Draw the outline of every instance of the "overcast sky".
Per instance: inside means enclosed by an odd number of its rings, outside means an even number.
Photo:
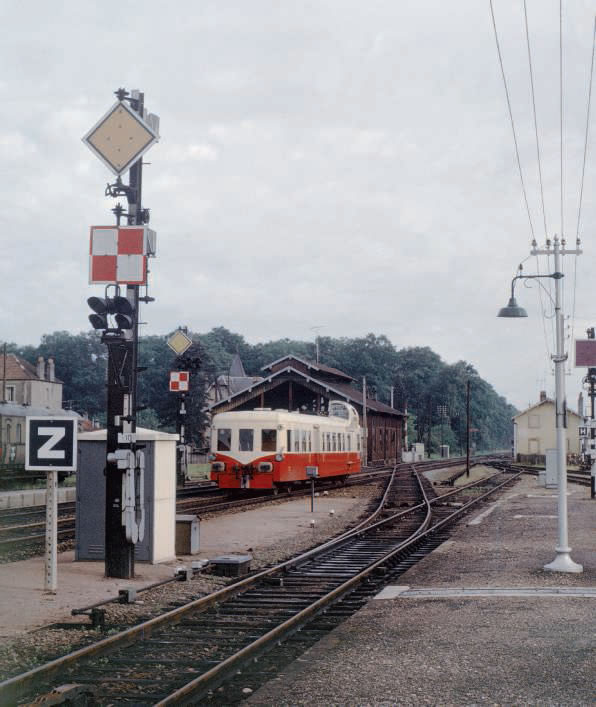
[[[222,325],[254,342],[285,337],[313,339],[315,325],[328,337],[386,334],[396,346],[430,346],[448,362],[465,359],[518,408],[537,400],[539,389],[555,392],[546,341],[552,351],[552,322],[543,323],[536,287],[518,289],[518,301],[529,310],[528,320],[497,320],[518,263],[529,256],[530,232],[523,202],[487,0],[287,1],[143,2],[3,1],[0,11],[0,58],[1,280],[0,339],[36,345],[43,333],[88,329],[86,298],[101,291],[88,285],[88,226],[111,223],[113,201],[102,196],[111,174],[80,139],[114,101],[113,91],[121,86],[144,90],[148,109],[161,117],[161,141],[146,154],[143,197],[158,237],[158,256],[152,263],[152,293],[158,301],[143,309],[144,333],[164,333],[183,323],[200,332]],[[564,3],[564,156],[565,234],[574,247],[595,3],[570,0]],[[528,0],[549,235],[560,232],[558,6],[557,0]],[[537,237],[544,243],[523,17],[523,0],[493,0]],[[571,316],[577,267],[575,335],[596,323],[596,282],[593,275],[596,219],[594,141],[588,154],[582,226],[583,257],[565,257],[566,313]],[[583,370],[572,368],[567,380],[569,405],[575,407]],[[536,273],[536,257],[523,264],[528,273]]]

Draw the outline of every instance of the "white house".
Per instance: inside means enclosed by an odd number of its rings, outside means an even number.
[[[523,462],[544,462],[547,449],[556,449],[555,414],[555,401],[546,396],[546,392],[541,391],[539,402],[513,417],[514,433],[514,459]],[[567,455],[576,455],[580,453],[579,427],[582,423],[582,418],[574,411],[567,407]]]

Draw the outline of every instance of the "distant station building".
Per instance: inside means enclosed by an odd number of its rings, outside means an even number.
[[[77,413],[62,409],[62,395],[63,383],[55,377],[55,359],[39,357],[35,366],[13,353],[0,356],[0,464],[23,464],[25,456],[25,417],[30,416],[65,416],[80,417]]]
[[[355,379],[340,370],[319,363],[315,363],[290,354],[262,367],[263,377],[209,405],[209,411],[213,414],[234,410],[249,410],[257,408],[281,409],[309,414],[326,414],[330,400],[346,400],[357,409],[362,425],[363,401],[362,391],[357,388]],[[367,411],[368,440],[367,451],[369,464],[400,460],[403,447],[405,414],[368,396],[366,405]]]
[[[546,459],[546,449],[556,449],[555,412],[555,401],[547,397],[546,391],[541,391],[539,401],[513,417],[514,433],[513,439],[514,445],[514,460],[523,463],[535,463],[544,464]],[[582,423],[582,418],[573,410],[567,407],[567,455],[569,460],[572,455],[580,455],[579,427]]]

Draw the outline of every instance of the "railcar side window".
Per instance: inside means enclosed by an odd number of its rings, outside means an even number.
[[[347,436],[347,451],[351,451],[351,434],[348,433]]]
[[[359,433],[358,432],[356,437],[357,439],[357,451],[360,452],[361,450],[361,438]]]
[[[231,438],[232,432],[230,428],[222,428],[217,430],[217,451],[231,451]]]
[[[311,452],[312,450],[311,437],[311,433],[310,429],[307,433],[307,437],[308,451]]]
[[[291,452],[292,447],[291,446],[291,430],[287,430],[287,444],[286,448],[288,452]]]
[[[306,440],[306,431],[302,429],[301,434],[301,446],[302,452],[306,452],[307,451]]]
[[[254,439],[254,433],[253,429],[247,429],[239,428],[239,451],[253,451]]]
[[[332,451],[337,451],[337,435],[334,431],[332,434]]]
[[[331,451],[331,435],[330,433],[326,433],[326,451]]]
[[[299,453],[300,449],[300,431],[298,430],[294,430],[293,434],[294,444],[294,451]]]
[[[277,431],[274,429],[263,429],[262,432],[261,451],[276,451],[277,445]]]

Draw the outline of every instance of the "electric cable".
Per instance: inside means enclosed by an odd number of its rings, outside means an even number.
[[[595,16],[592,41],[592,48],[589,78],[585,133],[579,196],[576,229],[576,249],[579,249],[581,240],[580,237],[581,219],[585,178],[585,171],[587,159],[591,110],[591,103],[594,68],[594,63],[596,44],[596,18]],[[576,254],[574,261],[574,280],[571,330],[570,338],[573,342],[574,333],[576,304],[577,276],[577,261],[578,255]]]
[[[503,82],[514,142],[516,157],[524,201],[528,217],[532,240],[535,240],[534,228],[530,211],[520,157],[518,144],[508,87],[504,68],[494,12],[493,1],[489,0],[493,28],[501,73]]]

